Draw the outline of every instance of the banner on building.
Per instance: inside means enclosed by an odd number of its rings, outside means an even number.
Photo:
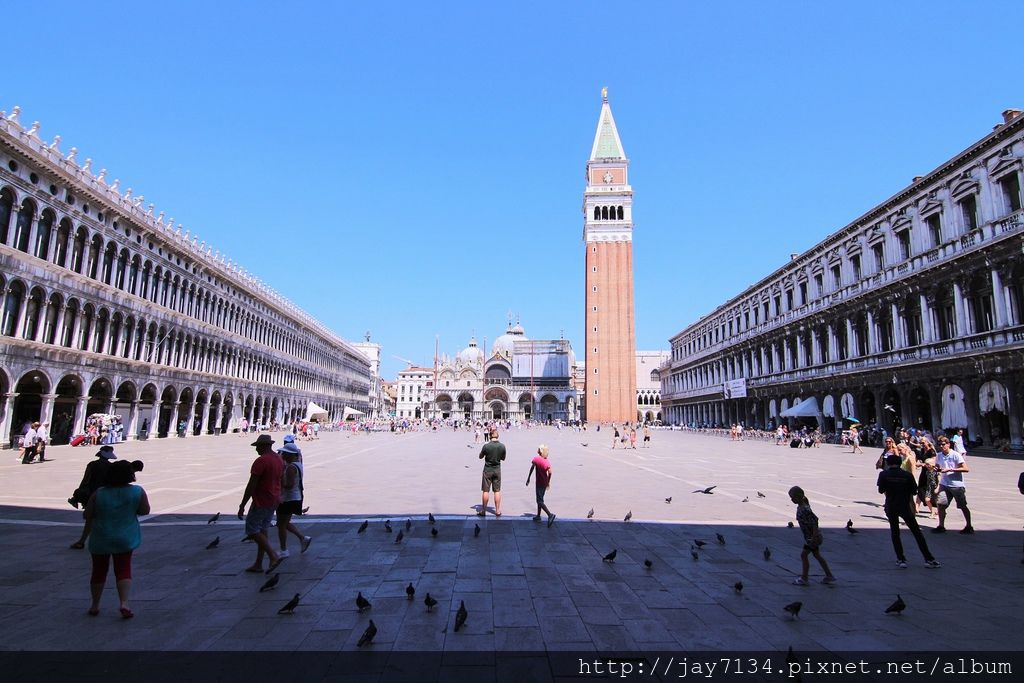
[[[745,378],[736,379],[727,381],[723,384],[723,395],[725,399],[744,398],[747,396],[746,386],[746,382]]]

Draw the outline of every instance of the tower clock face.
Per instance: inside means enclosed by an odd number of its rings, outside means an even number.
[[[613,176],[610,172],[606,172],[602,178],[603,182],[607,184],[609,184],[613,181],[614,177]]]

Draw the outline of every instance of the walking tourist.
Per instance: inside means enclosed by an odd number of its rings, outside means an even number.
[[[32,422],[22,438],[22,464],[27,464],[31,463],[36,454],[37,442],[37,430],[39,426],[39,422]]]
[[[548,515],[547,526],[553,525],[556,515],[547,508],[544,500],[546,492],[550,487],[552,471],[549,459],[549,449],[547,445],[541,444],[538,448],[537,454],[532,460],[526,483],[528,487],[531,477],[536,470],[535,488],[537,508],[537,514],[533,517],[533,521],[541,521],[541,510]]]
[[[900,455],[897,449],[895,439],[892,437],[886,437],[884,440],[884,445],[883,449],[875,463],[875,468],[880,470],[885,468],[885,458],[889,455]]]
[[[928,436],[921,436],[920,441],[920,450],[917,456],[919,474],[918,481],[917,507],[926,505],[930,518],[934,518],[937,514],[934,505],[934,497],[937,491],[938,477],[934,467],[936,454],[935,448]]]
[[[828,584],[836,583],[836,579],[832,573],[827,562],[820,553],[820,547],[823,542],[823,536],[819,526],[819,519],[813,512],[803,489],[798,486],[793,486],[788,493],[792,502],[797,505],[796,517],[800,530],[804,537],[804,543],[801,554],[802,575],[792,582],[796,585],[805,586],[809,584],[809,555],[813,555],[826,574],[821,583]]]
[[[852,449],[851,453],[864,453],[863,449],[860,446],[860,435],[859,430],[855,425],[850,428],[850,441],[852,445]]]
[[[889,523],[892,542],[899,568],[907,568],[907,563],[900,535],[900,520],[908,526],[929,568],[936,568],[940,566],[930,552],[916,519],[914,497],[917,490],[917,483],[913,475],[902,468],[901,456],[889,454],[886,458],[886,468],[878,474],[877,485],[879,493],[885,495],[885,504],[884,509]]]
[[[84,511],[93,494],[105,484],[112,462],[116,457],[112,446],[107,445],[101,447],[96,454],[96,459],[87,464],[81,482],[67,502],[77,509],[80,504]],[[83,513],[85,521],[79,540],[70,545],[70,549],[84,549],[86,541],[90,533],[90,522],[87,515]]]
[[[258,456],[251,466],[251,472],[237,515],[239,519],[245,519],[245,537],[253,540],[257,546],[255,563],[244,571],[258,573],[263,571],[262,566],[264,553],[270,558],[269,572],[277,568],[284,558],[277,555],[269,543],[267,532],[281,496],[281,482],[285,464],[272,447],[274,440],[267,434],[262,434],[251,445],[255,448]],[[252,502],[248,514],[245,514],[245,508],[251,498]]]
[[[643,448],[649,448],[651,437],[650,428],[649,424],[645,424],[643,428]]]
[[[936,467],[939,473],[938,516],[939,522],[938,526],[932,530],[935,534],[945,532],[945,521],[948,507],[954,499],[958,508],[964,515],[966,525],[959,533],[964,534],[970,534],[974,532],[971,519],[971,513],[967,504],[964,474],[970,471],[963,454],[953,449],[950,440],[943,436],[938,439],[940,452],[936,455]]]
[[[92,556],[92,571],[90,580],[91,602],[88,614],[92,616],[98,615],[100,602],[112,557],[121,616],[126,619],[134,616],[128,602],[132,579],[131,561],[133,552],[141,543],[141,530],[137,516],[150,514],[150,503],[143,487],[131,484],[136,480],[131,462],[121,461],[110,466],[105,485],[98,489],[90,499],[86,509],[86,521],[93,527],[89,540],[89,551]]]
[[[495,516],[501,517],[501,463],[506,459],[506,448],[499,440],[497,427],[493,427],[490,432],[490,441],[483,446],[478,457],[485,460],[482,475],[482,506],[477,514],[482,517],[486,514],[489,498],[489,491],[493,489],[495,504]]]
[[[289,533],[295,535],[301,543],[301,552],[305,552],[313,539],[309,536],[303,535],[291,521],[293,516],[302,514],[304,470],[301,461],[301,451],[295,444],[286,442],[278,452],[285,464],[281,488],[281,501],[277,508],[277,527],[280,550],[278,556],[282,558],[289,557],[290,553],[287,548],[287,537]]]
[[[620,434],[619,429],[616,423],[613,423],[612,427],[613,429],[613,434],[612,449],[615,449],[617,444],[620,439]]]

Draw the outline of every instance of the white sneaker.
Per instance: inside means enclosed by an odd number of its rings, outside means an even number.
[[[301,553],[305,553],[309,547],[313,539],[309,536],[305,536],[302,541],[301,546]]]
[[[285,558],[290,556],[290,552],[287,550],[280,550],[278,553],[278,557],[281,558]]]
[[[901,569],[905,569],[908,567],[907,562],[902,560],[898,560],[896,563],[896,566]]]

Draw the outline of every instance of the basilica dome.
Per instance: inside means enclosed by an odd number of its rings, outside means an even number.
[[[505,333],[497,338],[494,342],[492,348],[492,355],[502,355],[511,358],[513,351],[515,341],[520,340],[527,340],[524,328],[517,322],[514,326],[510,324]]]
[[[458,353],[457,360],[464,364],[478,364],[484,362],[484,352],[478,346],[475,337],[471,337],[468,346]]]

